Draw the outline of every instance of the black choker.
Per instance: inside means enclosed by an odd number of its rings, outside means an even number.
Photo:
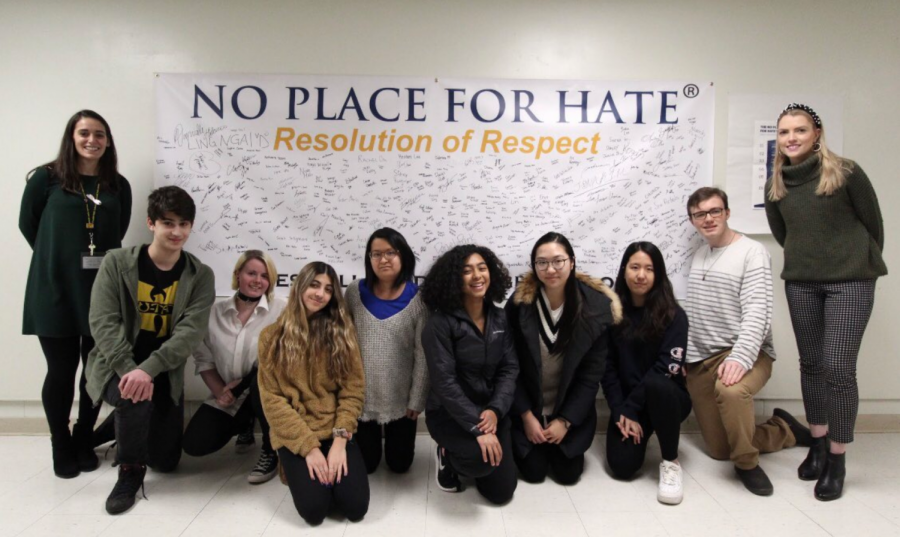
[[[237,293],[237,298],[242,301],[244,302],[253,303],[261,301],[262,295],[254,298],[245,295],[238,290]]]

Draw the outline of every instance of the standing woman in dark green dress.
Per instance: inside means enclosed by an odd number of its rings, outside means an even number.
[[[119,248],[130,221],[132,202],[131,188],[127,180],[117,173],[117,153],[108,123],[98,114],[88,109],[73,114],[66,127],[56,159],[29,172],[20,210],[19,228],[33,250],[26,289],[23,322],[23,335],[38,335],[47,363],[48,371],[42,388],[42,402],[51,432],[54,472],[60,478],[73,478],[83,471],[92,471],[100,465],[90,441],[98,413],[85,389],[85,376],[81,375],[78,419],[71,434],[68,426],[74,395],[74,384],[80,358],[83,365],[94,344],[89,328],[88,317],[91,289],[103,254],[110,249]]]

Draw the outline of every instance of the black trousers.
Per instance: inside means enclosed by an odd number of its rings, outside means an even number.
[[[373,421],[359,421],[357,432],[354,438],[360,449],[368,473],[373,473],[377,468],[382,457],[382,428],[383,432],[384,445],[383,449],[385,461],[389,469],[397,473],[405,473],[410,467],[414,458],[417,421],[402,417],[383,425]]]
[[[103,397],[106,402],[115,408],[115,427],[117,446],[117,461],[121,464],[136,464],[147,465],[159,472],[171,472],[176,468],[181,458],[184,421],[183,394],[176,405],[171,396],[167,373],[161,373],[154,381],[154,391],[151,400],[137,403],[122,398],[118,386],[120,378],[117,374],[108,382]]]
[[[183,449],[186,454],[197,457],[204,456],[218,451],[228,443],[232,437],[245,431],[252,425],[254,418],[259,421],[262,432],[262,443],[263,450],[272,451],[269,435],[269,427],[260,400],[256,369],[254,368],[249,388],[250,393],[234,416],[217,408],[205,404],[201,405],[188,424],[183,437]]]
[[[635,444],[633,439],[624,440],[615,422],[611,417],[608,427],[606,445],[607,461],[614,476],[619,479],[630,479],[643,465],[649,438],[655,432],[659,441],[663,459],[669,461],[678,459],[678,447],[681,423],[691,411],[690,397],[686,389],[680,386],[673,381],[661,375],[652,375],[644,379],[646,399],[638,421],[642,428],[644,435],[639,444]]]
[[[534,445],[526,457],[522,458],[515,457],[515,462],[524,480],[530,483],[539,483],[544,481],[550,473],[556,482],[563,485],[572,485],[578,481],[583,472],[585,459],[583,454],[570,458],[565,455],[557,444],[545,443]]]
[[[497,435],[501,445],[502,455],[500,464],[495,467],[484,461],[481,449],[475,437],[463,428],[442,409],[426,412],[426,423],[432,437],[438,445],[445,450],[450,465],[459,475],[475,479],[477,489],[486,499],[495,504],[505,504],[511,500],[517,486],[516,466],[513,460],[511,433],[511,420],[505,416],[498,424]]]
[[[74,388],[79,362],[83,365],[86,363],[88,354],[94,346],[94,339],[88,336],[58,337],[38,336],[47,364],[47,372],[42,389],[42,402],[52,437],[64,438],[69,435],[69,419],[74,398]],[[100,411],[99,404],[96,408],[86,390],[86,378],[82,367],[82,374],[79,381],[79,396],[78,423],[89,431],[93,429]]]
[[[346,445],[348,473],[341,478],[341,482],[326,486],[310,478],[306,459],[283,447],[278,449],[278,453],[296,509],[302,518],[311,525],[317,525],[322,522],[333,504],[351,521],[360,521],[368,511],[370,496],[368,479],[361,453],[354,440]],[[332,445],[332,440],[322,442],[321,451],[327,457]]]

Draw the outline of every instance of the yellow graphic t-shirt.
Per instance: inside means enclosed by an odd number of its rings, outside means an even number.
[[[171,317],[174,307],[175,297],[178,285],[177,280],[164,290],[147,283],[140,281],[138,287],[138,305],[141,318],[141,330],[151,332],[158,338],[167,338],[171,331]]]
[[[139,278],[137,292],[137,306],[140,316],[140,331],[134,350],[135,363],[140,364],[163,345],[172,335],[174,319],[173,317],[179,281],[185,265],[185,259],[183,255],[171,270],[165,271],[159,269],[150,258],[145,246],[139,255]]]

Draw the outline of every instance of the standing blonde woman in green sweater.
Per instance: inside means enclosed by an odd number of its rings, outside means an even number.
[[[776,154],[773,174],[766,186],[766,214],[774,237],[784,248],[784,267],[782,277],[786,282],[786,295],[800,355],[801,385],[805,408],[813,439],[809,454],[797,471],[801,480],[816,480],[815,497],[823,502],[841,497],[844,482],[846,445],[852,442],[859,401],[856,373],[858,350],[873,307],[876,278],[888,274],[883,258],[884,228],[878,201],[871,183],[859,165],[830,152],[825,144],[823,123],[813,108],[793,102],[782,112],[778,121]]]

